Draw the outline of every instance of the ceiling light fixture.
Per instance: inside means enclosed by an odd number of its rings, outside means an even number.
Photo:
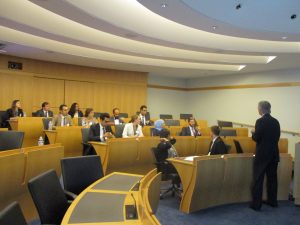
[[[238,71],[239,71],[245,68],[247,66],[245,65],[240,65],[238,69]]]
[[[217,26],[212,26],[213,30],[216,30],[217,28]]]
[[[162,3],[161,6],[161,8],[167,8],[168,5],[166,3]]]
[[[275,59],[277,56],[269,56],[267,60],[267,64],[268,63]]]
[[[6,53],[8,51],[4,50],[0,50],[0,53]]]
[[[236,7],[236,11],[237,10],[241,9],[242,5],[241,4],[237,4],[239,5],[236,5],[235,9]]]
[[[297,18],[297,15],[296,14],[292,14],[290,18],[293,20]]]
[[[284,36],[280,38],[284,40],[288,38],[289,37]]]

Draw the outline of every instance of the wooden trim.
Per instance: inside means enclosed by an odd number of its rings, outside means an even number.
[[[300,82],[283,82],[279,83],[273,83],[259,84],[255,84],[235,85],[215,86],[205,87],[189,88],[185,88],[166,86],[156,85],[148,84],[147,87],[150,88],[164,89],[168,90],[187,91],[200,91],[219,90],[237,89],[256,88],[261,88],[280,87],[295,87],[300,86]]]

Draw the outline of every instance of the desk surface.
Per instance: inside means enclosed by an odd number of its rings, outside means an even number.
[[[125,213],[125,203],[129,203],[127,197],[132,200],[131,191],[143,176],[133,174],[117,173],[113,173],[95,182],[82,192],[73,202],[67,211],[61,224],[64,225],[78,224],[82,225],[93,224],[141,224],[140,219],[132,220],[126,220]]]

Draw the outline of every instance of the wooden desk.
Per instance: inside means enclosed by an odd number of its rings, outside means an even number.
[[[69,127],[58,127],[57,126],[55,130],[46,130],[44,131],[48,138],[51,145],[52,144],[61,143],[65,150],[65,157],[75,156],[79,156],[82,155],[82,150],[83,148],[81,142],[82,142],[82,138],[81,131],[82,127],[80,126],[71,126]]]
[[[39,137],[44,135],[43,134],[43,126],[42,117],[15,117],[17,118],[12,118],[9,121],[12,130],[25,132],[22,148],[23,147],[37,146]]]
[[[180,207],[180,211],[187,213],[193,212],[210,207],[225,204],[251,201],[251,195],[250,190],[252,178],[253,154],[231,154],[222,156],[218,155],[206,156],[197,156],[190,160],[183,158],[178,158],[168,159],[175,167],[181,179],[183,188],[183,193]],[[291,181],[292,167],[292,157],[288,154],[281,154],[278,169],[278,200],[288,200],[289,190],[289,186]]]
[[[152,216],[147,207],[143,197],[145,193],[142,194],[141,188],[135,188],[136,184],[139,183],[143,176],[133,174],[117,173],[113,173],[97,181],[82,192],[73,202],[66,213],[61,224],[64,225],[79,224],[83,225],[94,224],[111,224],[118,225],[124,224],[141,225],[145,224],[152,225],[159,225],[159,222],[151,217]],[[138,217],[137,219],[126,219],[126,210],[125,205],[136,205]],[[151,183],[147,182],[147,186]],[[147,181],[152,179],[146,179]]]
[[[8,131],[8,128],[0,128],[0,131]]]

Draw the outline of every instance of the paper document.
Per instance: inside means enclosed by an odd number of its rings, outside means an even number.
[[[184,160],[191,161],[193,161],[195,157],[198,157],[196,156],[188,156],[190,157],[185,157]]]

